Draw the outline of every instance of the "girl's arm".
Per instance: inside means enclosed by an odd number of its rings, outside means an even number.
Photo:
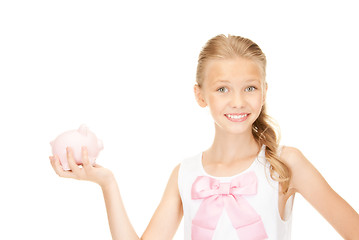
[[[111,171],[98,165],[92,166],[89,162],[87,154],[87,149],[83,147],[82,153],[83,168],[78,167],[73,158],[71,149],[68,149],[67,156],[71,171],[64,171],[61,166],[58,157],[50,157],[51,163],[56,173],[61,177],[72,178],[80,180],[86,180],[94,182],[100,185],[102,189],[107,211],[108,219],[111,233],[114,240],[136,240],[140,239],[133,228],[126,213],[116,181]],[[182,207],[177,184],[177,178],[179,166],[177,166],[171,176],[161,202],[144,234],[141,239],[149,240],[154,239],[171,239],[177,229],[182,217]]]
[[[182,210],[182,205],[179,194],[177,180],[179,166],[177,166],[172,173],[163,196],[161,201],[141,239],[148,240],[154,239],[157,240],[161,240],[172,239],[179,225],[183,215]],[[104,196],[111,232],[113,239],[124,239],[126,240],[139,239],[132,227],[128,218],[123,204],[121,198],[120,193],[115,180],[114,180],[109,184],[102,188]]]
[[[105,202],[107,213],[109,225],[112,237],[113,240],[127,239],[130,240],[138,240],[139,238],[132,226],[128,217],[124,206],[122,200],[117,183],[114,177],[111,181],[103,186],[101,186]]]
[[[179,192],[178,185],[178,178],[179,164],[173,171],[169,180],[162,199],[151,220],[141,239],[149,240],[150,239],[163,240],[172,239],[180,223],[183,216],[183,212],[182,203]]]
[[[292,172],[292,179],[290,185],[295,191],[300,193],[336,230],[344,239],[359,239],[359,216],[357,212],[342,198],[333,190],[318,171],[305,157],[298,149],[291,147],[284,147],[282,151],[281,157],[290,168]]]

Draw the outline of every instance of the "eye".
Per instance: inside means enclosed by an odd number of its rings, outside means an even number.
[[[249,89],[251,89],[249,91],[251,92],[257,89],[256,87],[252,86],[248,87],[247,86],[246,90]]]
[[[228,89],[225,87],[221,87],[216,90],[223,93],[228,92]]]

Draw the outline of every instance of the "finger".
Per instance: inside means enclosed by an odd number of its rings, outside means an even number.
[[[102,168],[104,167],[96,163],[94,165],[95,168]]]
[[[52,167],[56,173],[58,176],[59,174],[59,170],[57,165],[56,164],[57,159],[56,158],[55,156],[51,156],[49,157],[51,161],[50,160]]]
[[[53,169],[56,171],[56,167],[55,162],[56,160],[54,156],[51,156],[49,157],[50,161],[51,164]]]
[[[56,154],[53,158],[52,163],[54,169],[58,176],[68,178],[75,178],[75,176],[73,172],[69,171],[65,171],[62,166],[61,166],[59,157]]]
[[[53,156],[49,156],[50,162],[51,165],[54,170],[55,170],[54,159],[54,157]]]
[[[80,169],[76,163],[73,157],[73,152],[71,148],[69,147],[66,148],[67,154],[67,159],[69,166],[73,173],[78,174]]]
[[[91,167],[91,165],[88,158],[88,151],[86,146],[83,146],[82,149],[82,160],[83,168],[85,168],[85,170],[89,170]]]

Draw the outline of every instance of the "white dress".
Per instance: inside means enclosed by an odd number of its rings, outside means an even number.
[[[291,229],[291,213],[293,201],[293,196],[288,200],[286,206],[286,220],[282,220],[279,213],[278,204],[278,195],[279,183],[270,178],[269,165],[265,158],[265,145],[263,145],[258,155],[249,168],[239,174],[229,177],[215,177],[206,173],[202,164],[202,152],[192,157],[183,160],[180,166],[178,178],[178,184],[183,206],[184,216],[184,240],[203,240],[207,239],[220,240],[257,239],[286,240],[290,239]],[[220,208],[215,203],[211,203],[219,214],[218,217],[214,216],[212,209],[207,206],[207,210],[203,210],[199,211],[201,205],[207,200],[193,197],[193,196],[204,194],[202,190],[195,190],[202,186],[213,185],[215,181],[219,182],[222,187],[215,186],[222,191],[216,194],[218,196],[210,196],[216,201],[223,198],[235,202],[234,198],[229,191],[228,185],[236,179],[245,178],[248,176],[256,176],[256,194],[249,194],[237,195],[237,198],[246,203],[242,204],[238,201],[238,205],[250,205],[249,209],[257,218],[259,226],[256,230],[248,230],[246,235],[240,234],[241,229],[234,227],[236,220],[242,221],[243,215],[239,209],[237,213],[227,206]],[[215,228],[206,233],[202,232],[207,230],[200,229],[200,233],[191,233],[196,231],[198,220],[202,226],[211,225],[209,222],[214,222]],[[196,185],[203,177],[208,182],[201,185]],[[255,236],[258,231],[265,233]],[[224,195],[226,191],[230,195]],[[251,231],[254,234],[247,234]],[[242,224],[244,230],[246,226]],[[202,218],[199,217],[200,213]]]

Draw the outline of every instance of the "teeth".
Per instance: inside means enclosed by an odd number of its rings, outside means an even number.
[[[247,116],[249,114],[239,115],[235,115],[227,114],[226,116],[230,117],[228,118],[237,119],[242,118]]]

